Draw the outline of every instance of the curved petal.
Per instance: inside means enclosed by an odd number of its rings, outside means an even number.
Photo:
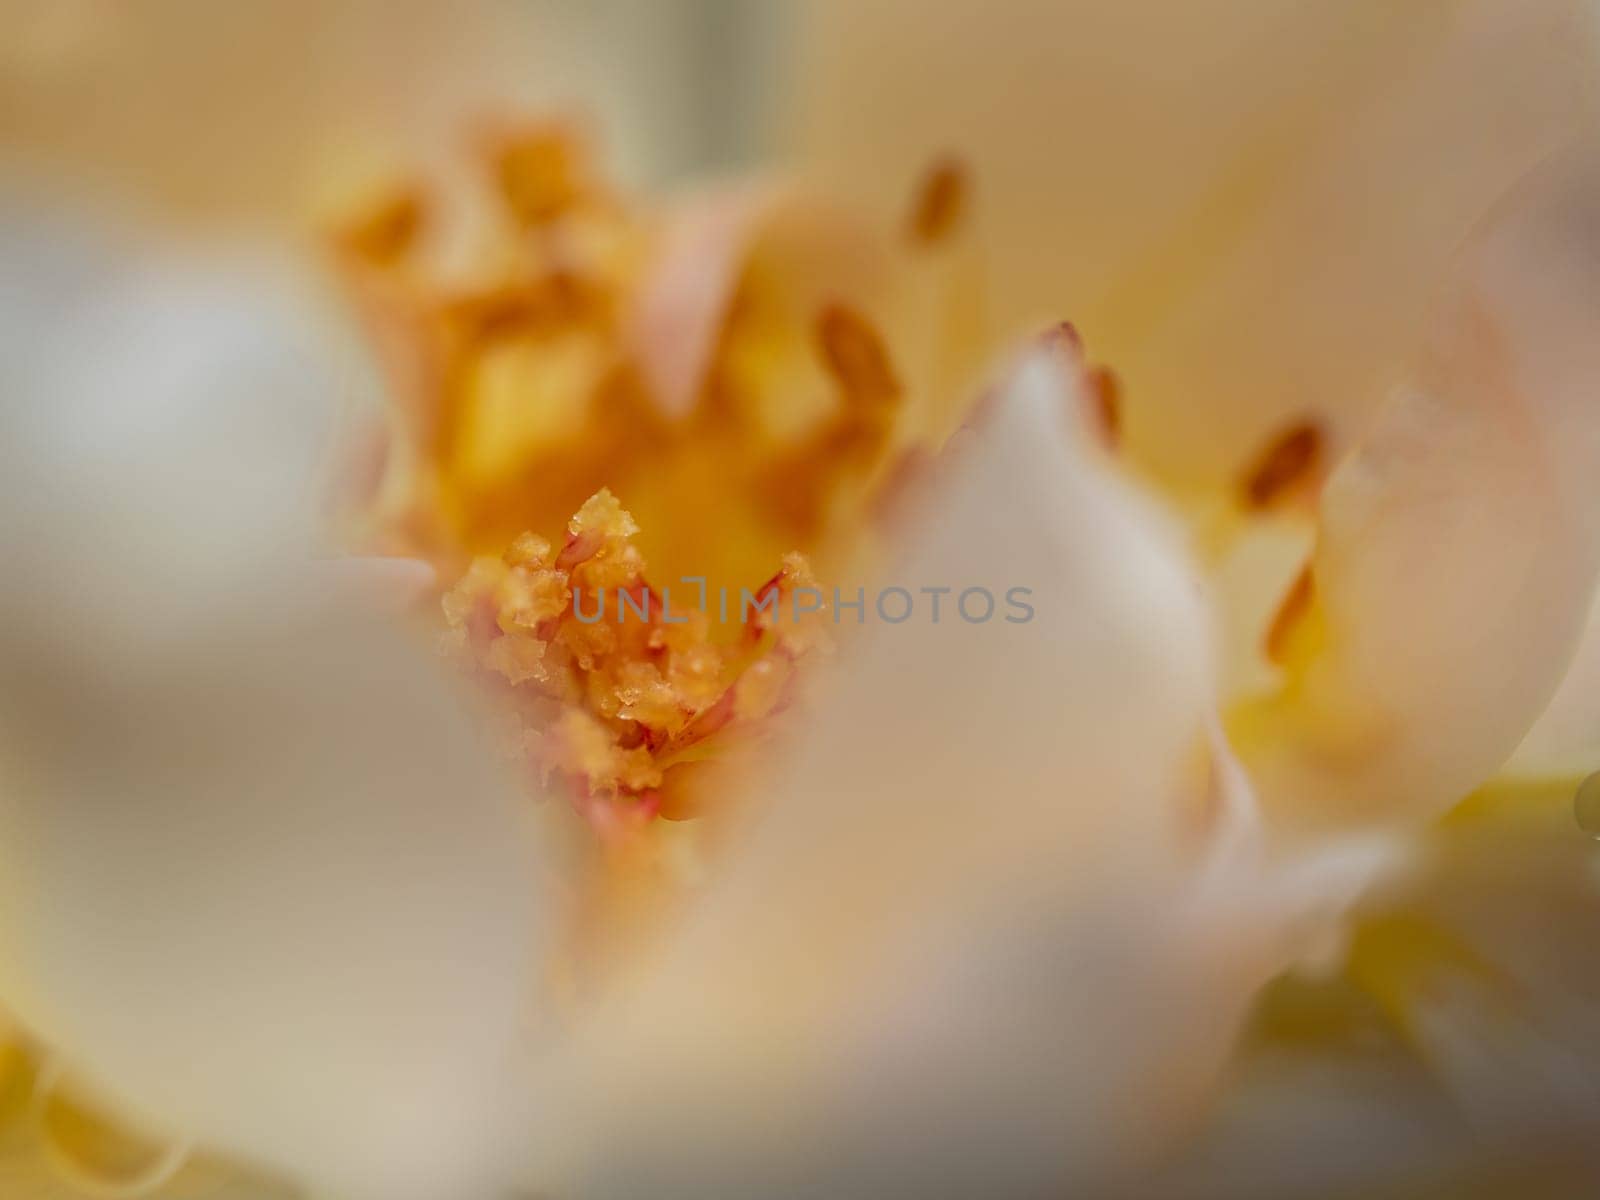
[[[343,620],[251,612],[200,638],[158,678],[71,678],[83,697],[24,731],[33,749],[25,757],[11,738],[1,814],[5,903],[0,931],[3,995],[19,1019],[105,1092],[157,1127],[348,1194],[429,1196],[483,1185],[498,1127],[502,1066],[522,1035],[539,946],[537,874],[515,791],[496,777],[438,669],[413,661],[404,640],[382,634],[363,613]]]
[[[1488,1194],[1585,1194],[1600,1170],[1592,1132],[1600,1115],[1600,1092],[1594,1084],[1600,1047],[1600,969],[1591,935],[1597,904],[1593,851],[1564,828],[1552,833],[1489,821],[1429,834],[1408,868],[1360,905],[1341,964],[1319,978],[1288,978],[1273,986],[1259,1007],[1229,1090],[1213,1121],[1148,1194],[1160,1197],[1306,1198],[1351,1195],[1438,1196],[1488,1188]]]
[[[1215,1070],[1246,1000],[1267,970],[1249,922],[1226,931],[1200,865],[1220,826],[1231,828],[1238,778],[1206,762],[1211,671],[1206,610],[1194,578],[1159,514],[1115,476],[1098,447],[1079,373],[1049,349],[1028,357],[970,435],[958,436],[940,488],[893,579],[920,603],[909,620],[864,631],[796,755],[765,784],[772,794],[680,939],[644,968],[543,1077],[560,1081],[537,1116],[531,1180],[595,1196],[775,1195],[1043,1194],[1045,1184],[1095,1177],[1145,1153],[1179,1126]],[[959,592],[1027,587],[1032,620],[1001,606],[987,623],[962,619]],[[952,588],[935,623],[925,587]]]
[[[1210,578],[1222,624],[1222,655],[1221,704],[1271,693],[1281,682],[1281,674],[1270,659],[1270,632],[1285,600],[1306,568],[1315,542],[1315,528],[1310,516],[1294,515],[1286,519],[1265,518],[1246,522],[1230,540]]]
[[[1342,441],[1381,397],[1384,366],[1416,341],[1433,284],[1454,248],[1499,193],[1580,123],[1594,73],[1590,12],[1583,0],[1437,0],[1397,5],[1386,0],[1206,0],[1161,8],[1086,0],[828,0],[811,6],[802,124],[805,152],[840,193],[896,205],[928,160],[956,152],[972,165],[998,333],[1007,337],[1026,324],[1070,315],[1127,380],[1129,448],[1170,478],[1214,482],[1237,470],[1282,421],[1309,413],[1333,420]]]
[[[537,863],[515,791],[497,775],[438,666],[364,605],[340,606],[326,570],[306,582],[317,460],[337,384],[315,340],[302,337],[303,295],[275,297],[263,273],[148,264],[50,224],[4,226],[0,304],[6,385],[0,407],[0,544],[8,563],[0,598],[0,1001],[73,1070],[148,1126],[354,1196],[468,1195],[492,1168],[503,1062],[523,1031],[543,920]],[[392,596],[417,584],[413,565],[368,570],[373,591]]]
[[[676,421],[688,415],[698,401],[752,245],[778,197],[775,186],[752,182],[689,198],[667,218],[661,244],[634,298],[627,322],[627,340],[638,359],[642,373],[663,413]]]
[[[1336,819],[1374,815],[1425,819],[1482,782],[1515,748],[1562,680],[1589,613],[1600,565],[1600,512],[1593,503],[1592,482],[1600,473],[1600,348],[1600,161],[1587,154],[1564,157],[1531,179],[1484,230],[1464,257],[1459,284],[1426,360],[1327,488],[1313,574],[1316,599],[1293,640],[1289,685],[1249,731],[1248,758],[1266,798],[1286,813]]]
[[[887,319],[898,315],[892,248],[879,233],[829,201],[787,183],[758,177],[724,183],[683,196],[665,217],[659,241],[628,304],[624,336],[662,413],[676,421],[685,418],[702,398],[728,323],[735,317],[760,327],[757,356],[764,371],[810,384],[818,375],[811,338],[817,311],[847,300]],[[787,393],[782,399],[805,412],[808,406]]]
[[[1557,693],[1524,738],[1506,769],[1519,776],[1571,778],[1588,774],[1600,767],[1600,595],[1596,599],[1584,632]]]

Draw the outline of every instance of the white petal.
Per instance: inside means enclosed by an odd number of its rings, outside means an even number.
[[[496,778],[439,669],[414,661],[404,639],[372,627],[372,618],[328,619],[264,608],[195,637],[189,652],[156,677],[64,676],[59,696],[32,692],[30,722],[8,721],[6,787],[0,814],[5,916],[0,924],[0,992],[20,1019],[92,1080],[154,1126],[349,1194],[432,1196],[481,1184],[499,1119],[500,1073],[523,1031],[539,942],[537,873],[514,791]]]
[[[1281,682],[1281,673],[1269,660],[1265,643],[1276,616],[1310,558],[1315,532],[1310,520],[1297,513],[1284,518],[1263,517],[1244,524],[1215,567],[1212,580],[1221,627],[1223,677],[1220,691],[1224,702],[1268,693]]]
[[[1195,580],[1160,515],[1116,477],[1094,444],[1077,381],[1050,352],[1028,358],[973,435],[960,439],[951,473],[893,578],[904,587],[1031,587],[1032,622],[966,624],[948,596],[938,625],[927,602],[910,622],[862,631],[795,758],[772,780],[764,811],[686,929],[574,1046],[537,1129],[532,1177],[537,1184],[594,1196],[772,1195],[1042,1194],[1043,1184],[1096,1176],[1168,1137],[1209,1080],[1258,975],[1251,956],[1208,940],[1198,877],[1208,815],[1204,751],[1211,672],[1206,612]]]
[[[1600,512],[1591,492],[1600,464],[1600,171],[1594,158],[1570,157],[1546,169],[1521,189],[1473,244],[1429,355],[1354,456],[1339,469],[1326,491],[1316,570],[1315,648],[1287,688],[1280,707],[1253,730],[1249,754],[1264,794],[1284,811],[1318,818],[1427,817],[1480,783],[1512,752],[1560,683],[1588,617],[1600,564]]]
[[[309,563],[301,580],[302,584],[307,598],[319,599],[326,604],[365,609],[373,613],[398,613],[420,602],[437,584],[437,572],[430,563],[415,558],[378,556],[352,556]]]
[[[304,296],[273,291],[269,274],[141,263],[60,228],[6,224],[0,291],[6,384],[0,403],[0,540],[7,563],[0,596],[0,1002],[72,1067],[150,1126],[352,1196],[466,1195],[492,1170],[503,1065],[523,1031],[543,920],[536,861],[514,790],[496,774],[440,669],[372,611],[300,581],[316,510],[310,494],[339,381],[317,341],[304,335]],[[415,572],[392,563],[391,591]]]

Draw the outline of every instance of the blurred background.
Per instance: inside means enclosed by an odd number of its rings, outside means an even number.
[[[0,5],[0,139],[7,183],[47,180],[71,187],[78,199],[175,206],[193,214],[283,218],[337,189],[443,149],[468,120],[507,111],[580,113],[598,127],[621,179],[638,186],[667,184],[701,172],[749,162],[773,142],[798,6],[774,0],[477,0],[464,4],[352,0],[220,5],[188,0],[129,5],[110,0],[5,0]]]

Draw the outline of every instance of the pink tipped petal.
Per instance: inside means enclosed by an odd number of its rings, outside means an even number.
[[[1381,816],[1426,819],[1480,783],[1510,755],[1562,681],[1588,616],[1600,565],[1600,512],[1592,490],[1600,468],[1600,175],[1594,156],[1572,156],[1545,168],[1516,193],[1465,252],[1454,297],[1414,381],[1397,394],[1363,445],[1329,482],[1314,569],[1315,603],[1306,623],[1305,655],[1278,706],[1252,731],[1252,760],[1265,797],[1283,811],[1324,818]]]
[[[661,246],[635,299],[627,324],[628,338],[645,380],[665,416],[676,419],[688,415],[698,400],[740,278],[753,244],[780,194],[774,185],[749,181],[688,199],[669,215]]]
[[[625,315],[626,343],[663,414],[675,420],[687,416],[702,397],[737,296],[744,302],[744,319],[755,326],[767,368],[763,382],[793,374],[802,380],[798,396],[787,392],[767,399],[780,407],[814,404],[831,396],[831,387],[815,360],[813,332],[818,312],[846,297],[888,317],[895,316],[887,246],[853,218],[791,186],[759,180],[729,185],[686,199],[668,219],[661,245]]]

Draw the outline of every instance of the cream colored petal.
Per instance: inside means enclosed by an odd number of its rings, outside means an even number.
[[[635,297],[626,324],[629,343],[645,381],[662,411],[673,420],[686,416],[696,405],[752,246],[778,197],[775,187],[750,181],[686,199],[667,218],[658,250]]]
[[[1432,0],[1399,4],[1386,0],[1212,0],[1160,6],[1083,0],[827,0],[807,7],[808,50],[799,124],[805,154],[841,193],[897,209],[930,159],[955,152],[973,167],[977,214],[990,260],[990,300],[1001,337],[1037,322],[1069,317],[1127,378],[1129,447],[1169,478],[1213,483],[1236,470],[1289,415],[1324,414],[1344,441],[1382,395],[1386,365],[1413,345],[1447,257],[1495,197],[1579,122],[1595,70],[1589,6],[1581,0]]]
[[[1099,1179],[1171,1138],[1212,1079],[1246,999],[1280,953],[1235,903],[1256,860],[1249,794],[1221,751],[1208,756],[1211,668],[1204,600],[1170,528],[1099,451],[1076,372],[1052,350],[1026,358],[971,434],[957,438],[948,472],[891,580],[919,599],[912,620],[861,630],[794,757],[765,781],[763,809],[678,941],[650,960],[543,1078],[560,1080],[531,1121],[530,1186],[593,1196],[1034,1194],[1062,1181]],[[988,623],[963,621],[957,595],[968,587],[990,587],[1000,602]],[[1003,597],[1009,587],[1029,587],[1033,619],[1012,624]],[[920,587],[951,587],[938,624]]]
[[[625,339],[657,404],[670,419],[682,419],[700,400],[737,298],[743,301],[742,321],[755,327],[753,355],[771,420],[792,424],[831,402],[833,385],[816,361],[815,321],[825,306],[847,302],[885,321],[896,315],[890,247],[874,230],[820,198],[775,180],[752,178],[710,187],[681,198],[665,217],[661,236],[625,318]],[[783,395],[769,395],[773,376],[788,382]]]
[[[1596,599],[1578,647],[1558,691],[1524,739],[1508,765],[1508,770],[1522,776],[1574,778],[1600,769],[1600,596]]]
[[[0,417],[0,769],[0,1004],[137,1122],[350,1196],[468,1195],[492,1172],[503,1066],[524,1030],[545,913],[535,855],[517,794],[498,774],[439,665],[365,604],[345,605],[306,573],[318,462],[339,380],[315,339],[304,336],[305,294],[274,289],[270,271],[150,262],[38,214],[0,225],[3,396]]]
[[[438,668],[415,661],[405,640],[373,628],[371,616],[328,620],[269,607],[220,620],[156,678],[63,677],[67,697],[34,696],[31,723],[9,722],[1,839],[6,866],[0,992],[21,1021],[112,1097],[158,1128],[350,1195],[433,1195],[490,1183],[504,1065],[530,1020],[541,901],[530,830]]]
[[[1248,521],[1230,541],[1213,570],[1211,580],[1221,625],[1222,673],[1220,691],[1223,704],[1268,693],[1281,684],[1281,672],[1269,659],[1267,643],[1276,616],[1310,558],[1316,533],[1309,515],[1295,514],[1283,518],[1267,517]]]
[[[320,597],[326,602],[367,610],[374,613],[398,613],[418,604],[437,586],[437,573],[431,564],[414,558],[374,556],[352,556],[311,563],[306,570],[305,591],[311,597]]]
[[[1314,571],[1317,603],[1302,625],[1297,665],[1281,698],[1248,732],[1247,758],[1270,805],[1306,819],[1428,818],[1479,784],[1510,755],[1561,683],[1587,619],[1600,566],[1600,510],[1593,502],[1593,481],[1600,473],[1600,289],[1600,169],[1592,156],[1576,155],[1549,166],[1517,192],[1463,256],[1456,288],[1425,359],[1327,489]]]
[[[1306,1198],[1351,1195],[1585,1195],[1600,1168],[1593,1137],[1600,1101],[1594,1082],[1600,1046],[1600,971],[1591,934],[1600,894],[1592,849],[1565,828],[1543,833],[1491,821],[1429,834],[1410,867],[1362,904],[1343,964],[1323,979],[1284,979],[1265,997],[1216,1118],[1148,1194],[1161,1197]]]

